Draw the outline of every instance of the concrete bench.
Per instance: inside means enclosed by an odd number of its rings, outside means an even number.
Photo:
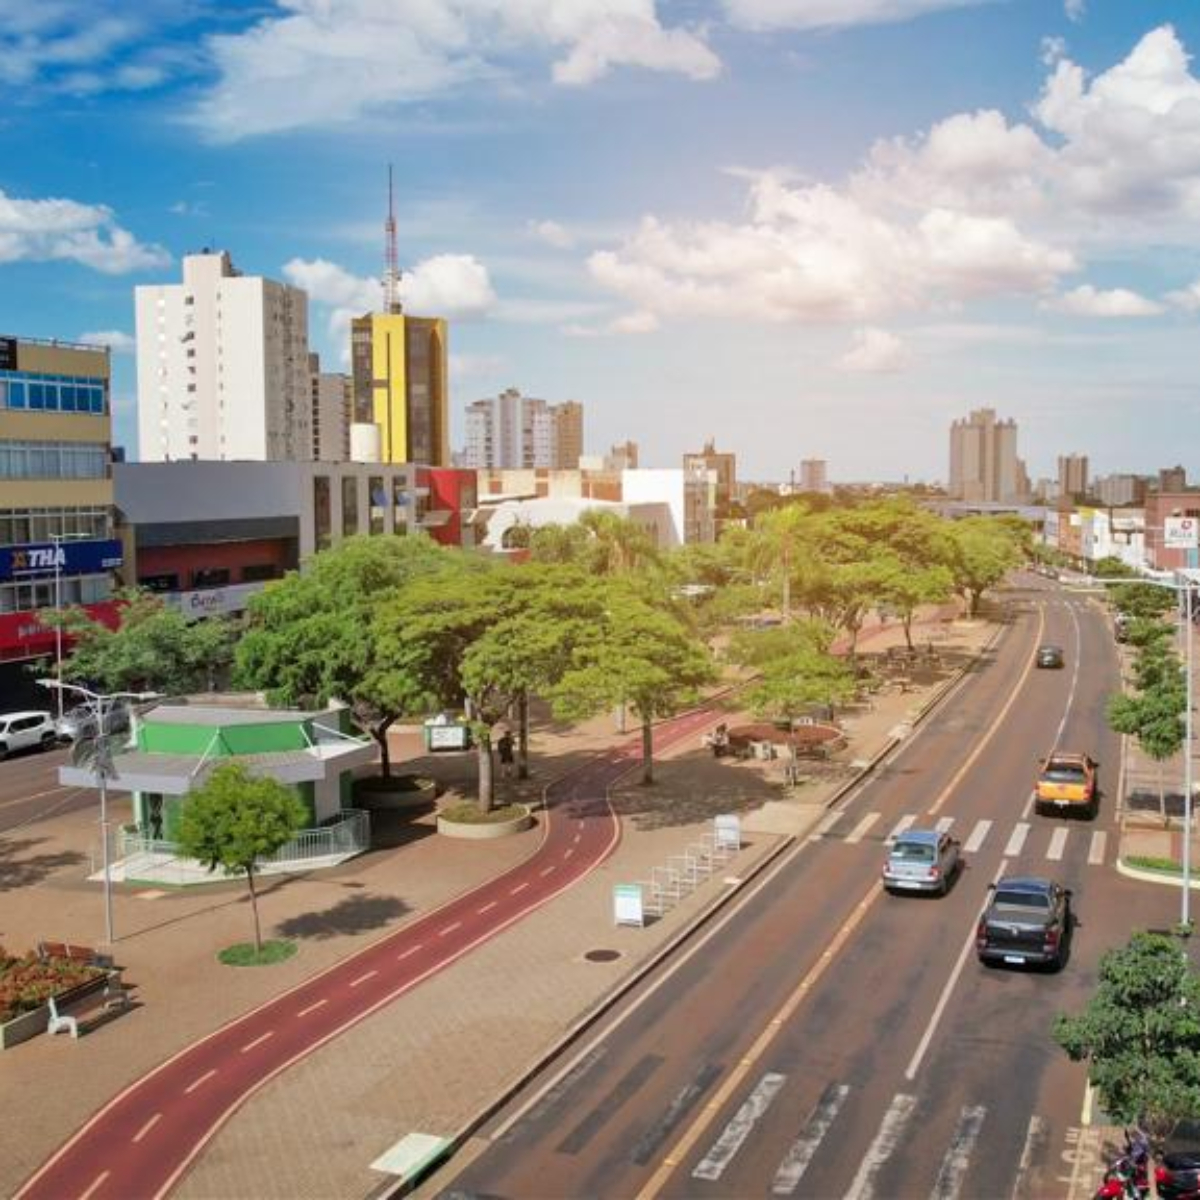
[[[119,971],[114,971],[104,977],[87,982],[49,999],[49,1018],[47,1033],[52,1036],[60,1032],[69,1032],[73,1039],[78,1039],[81,1033],[89,1032],[115,1015],[128,1009],[130,1004],[128,991],[121,980]]]

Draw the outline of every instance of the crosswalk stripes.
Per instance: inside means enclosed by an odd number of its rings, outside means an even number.
[[[848,1086],[840,1084],[829,1084],[823,1093],[799,1138],[793,1143],[779,1167],[772,1185],[772,1194],[779,1196],[791,1195],[796,1189],[850,1091]]]
[[[852,1183],[846,1195],[846,1200],[870,1200],[874,1195],[874,1183],[879,1171],[899,1143],[916,1107],[917,1098],[910,1094],[897,1094],[893,1099],[877,1133],[862,1160]]]
[[[937,833],[947,833],[954,824],[955,818],[951,816],[939,818],[935,826]]]
[[[1003,852],[1005,857],[1012,857],[1020,854],[1030,830],[1030,824],[1021,821],[1015,827]]]
[[[1056,861],[1061,861],[1069,831],[1065,828],[1061,827],[1054,831],[1046,855],[1049,860]]]
[[[964,850],[968,853],[973,853],[979,850],[991,829],[993,824],[991,820],[979,820],[964,844]]]
[[[853,844],[859,842],[876,822],[880,819],[882,814],[874,811],[865,815],[845,838],[846,843]]]
[[[1098,865],[1104,862],[1107,839],[1107,833],[1103,831],[1097,831],[1092,834],[1091,844],[1089,848],[1088,861],[1090,865]]]
[[[954,1200],[958,1197],[970,1163],[970,1158],[987,1112],[984,1106],[963,1107],[940,1168],[930,1200]]]
[[[767,1073],[762,1077],[752,1093],[730,1121],[705,1156],[693,1171],[693,1178],[714,1181],[720,1179],[727,1165],[737,1153],[757,1122],[766,1112],[785,1081],[786,1076],[775,1073]]]
[[[903,833],[913,826],[916,820],[916,815],[905,815],[897,822],[890,832],[887,839],[889,842],[893,841]]]

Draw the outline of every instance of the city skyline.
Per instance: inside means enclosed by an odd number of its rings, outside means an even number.
[[[977,0],[618,0],[605,4],[443,0],[414,9],[377,0],[295,0],[287,6],[223,5],[214,14],[176,2],[155,6],[63,4],[8,16],[0,138],[0,331],[18,336],[105,340],[113,345],[115,439],[135,451],[134,286],[174,282],[183,256],[205,246],[229,251],[242,268],[307,290],[311,343],[327,371],[348,370],[349,316],[381,308],[388,163],[394,163],[404,311],[451,321],[450,445],[462,446],[465,406],[517,382],[532,395],[576,396],[589,410],[589,451],[633,437],[648,465],[673,465],[704,431],[737,456],[742,477],[784,480],[799,459],[828,459],[837,479],[946,479],[945,430],[967,411],[990,406],[1017,421],[1031,476],[1052,476],[1060,453],[1087,454],[1093,474],[1153,471],[1180,458],[1175,428],[1200,408],[1191,344],[1200,297],[1200,162],[1193,153],[1200,87],[1189,58],[1200,46],[1200,14],[1183,0],[1150,0],[1137,6]],[[363,63],[351,81],[340,65],[346,55]]]

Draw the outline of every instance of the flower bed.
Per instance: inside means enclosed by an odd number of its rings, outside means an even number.
[[[21,957],[10,956],[0,948],[0,1024],[42,1007],[51,997],[105,975],[103,969],[90,964],[55,958],[43,960],[33,953],[28,953]]]

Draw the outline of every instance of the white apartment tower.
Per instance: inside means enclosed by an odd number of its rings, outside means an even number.
[[[308,362],[307,297],[303,290],[260,277],[245,276],[235,268],[228,253],[207,251],[184,257],[182,284],[136,287],[139,455],[142,461],[198,460],[305,461],[313,459],[312,388]]]
[[[523,396],[516,388],[508,388],[497,397],[472,402],[466,409],[466,444],[461,465],[476,469],[523,469],[530,468],[573,469],[577,467],[583,444],[583,406],[576,401],[550,406],[546,401]]]
[[[805,459],[800,462],[800,474],[798,486],[798,490],[803,493],[818,493],[823,494],[830,491],[827,478],[827,461],[820,459]]]
[[[1027,504],[1031,489],[1024,463],[1017,455],[1017,426],[1014,420],[997,420],[995,410],[987,408],[971,412],[968,418],[953,422],[950,437],[949,493],[951,497],[974,503]]]

